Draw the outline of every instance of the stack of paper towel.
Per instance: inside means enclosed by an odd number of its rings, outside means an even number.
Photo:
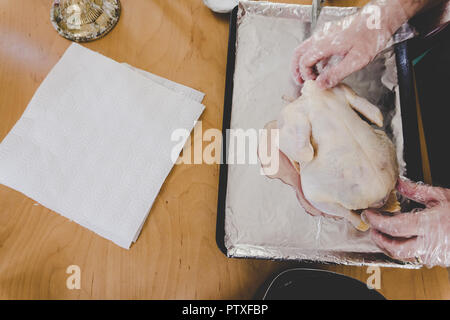
[[[0,183],[19,191],[50,209],[72,220],[127,249],[137,238],[153,203],[165,179],[173,166],[171,152],[181,153],[181,141],[171,141],[172,132],[177,129],[191,130],[204,109],[201,103],[204,95],[199,92],[124,64],[119,63],[76,44],[72,44],[38,89],[23,115],[0,145]]]

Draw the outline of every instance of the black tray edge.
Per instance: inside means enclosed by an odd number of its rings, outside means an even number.
[[[416,93],[414,81],[414,70],[411,62],[409,45],[410,41],[406,41],[395,46],[396,59],[401,110],[404,145],[404,159],[406,163],[406,176],[413,181],[423,181],[423,172],[422,159],[420,145],[420,138],[418,124],[417,108]]]
[[[218,203],[216,229],[216,242],[218,247],[223,254],[227,255],[227,249],[225,245],[225,211],[227,189],[228,167],[226,159],[228,145],[227,130],[230,126],[233,94],[234,78],[236,51],[237,21],[238,5],[233,10],[230,17],[229,35],[227,61],[226,74],[226,79],[223,114],[222,135],[222,154],[219,177]]]

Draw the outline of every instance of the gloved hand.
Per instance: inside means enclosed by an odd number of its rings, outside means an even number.
[[[321,88],[332,88],[349,75],[361,69],[371,62],[386,46],[394,33],[403,23],[407,21],[408,17],[401,4],[402,0],[374,0],[356,14],[334,22],[325,23],[322,28],[316,30],[311,37],[296,48],[292,64],[292,71],[294,79],[298,84],[302,84],[305,80],[316,80]]]
[[[427,207],[420,211],[415,211],[407,213],[398,213],[392,216],[387,216],[374,210],[366,210],[363,214],[371,227],[371,236],[373,240],[379,247],[383,249],[392,257],[399,260],[410,261],[417,261],[429,267],[437,266],[450,267],[450,189],[439,188],[417,183],[401,178],[398,183],[397,188],[398,192],[407,198],[423,204]]]

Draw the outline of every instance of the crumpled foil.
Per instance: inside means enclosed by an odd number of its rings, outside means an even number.
[[[300,205],[291,187],[261,175],[259,164],[229,164],[225,220],[225,243],[228,257],[239,257],[284,260],[305,260],[354,265],[371,265],[416,268],[421,266],[394,260],[385,255],[371,240],[368,232],[357,231],[346,221],[308,215]],[[283,97],[299,97],[299,89],[291,78],[290,67],[293,50],[311,34],[311,6],[248,1],[241,1],[239,5],[232,113],[230,129],[262,129],[265,124],[277,118],[280,111],[287,103]],[[395,55],[392,49],[387,48],[367,67],[349,77],[344,81],[358,93],[380,108],[385,118],[385,130],[396,145],[401,174],[405,172],[401,115],[399,101]],[[350,7],[323,7],[318,24],[356,13],[358,8]],[[412,37],[415,32],[405,24],[393,38],[390,45]]]

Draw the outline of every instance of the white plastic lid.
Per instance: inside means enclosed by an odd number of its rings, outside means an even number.
[[[238,5],[239,0],[203,0],[206,6],[207,6],[213,11],[219,13],[227,13],[232,11],[236,5]]]

